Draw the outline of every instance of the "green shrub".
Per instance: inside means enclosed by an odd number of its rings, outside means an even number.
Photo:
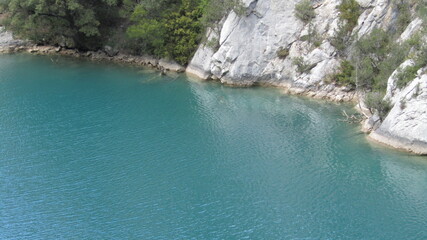
[[[399,88],[405,87],[411,81],[416,78],[418,70],[426,66],[427,64],[427,46],[421,40],[421,35],[417,34],[407,41],[407,42],[401,45],[406,47],[405,51],[406,55],[400,51],[393,54],[399,56],[407,56],[410,48],[413,52],[410,57],[414,60],[415,64],[412,66],[408,66],[403,69],[399,69],[398,73],[396,76],[396,83]]]
[[[149,12],[141,5],[137,5],[134,10],[131,16],[131,20],[134,24],[127,29],[127,33],[130,38],[138,40],[144,44],[140,46],[145,53],[152,54],[158,56],[162,56],[165,36],[166,35],[164,25],[161,21],[162,20],[149,16]]]
[[[389,66],[382,62],[388,57],[390,49],[390,39],[387,33],[383,30],[379,29],[375,29],[370,34],[365,36],[360,39],[355,44],[354,53],[352,59],[354,63],[354,72],[352,75],[356,78],[354,81],[359,89],[360,88],[370,90],[376,88],[381,85],[378,81],[377,77],[381,71],[380,65]],[[383,82],[387,80],[389,75],[380,80]]]
[[[344,24],[340,22],[337,30],[335,30],[334,36],[331,38],[329,40],[332,46],[334,46],[337,51],[337,53],[339,56],[343,56],[346,48],[347,48],[348,44],[348,43],[351,39],[351,37],[349,33],[346,29]]]
[[[359,16],[360,16],[361,12],[360,6],[356,0],[342,0],[341,4],[337,6],[337,10],[338,9],[340,13],[339,17],[342,22],[345,23],[344,27],[343,27],[346,32],[351,32],[356,25],[357,25]]]
[[[219,43],[219,39],[217,38],[212,38],[208,40],[207,40],[204,42],[205,46],[215,51],[219,49],[220,45]]]
[[[322,44],[323,40],[320,34],[315,30],[311,25],[310,23],[309,30],[308,34],[300,37],[301,42],[302,41],[306,41],[313,45],[314,47],[318,47]]]
[[[426,65],[427,65],[427,47],[420,41],[420,37],[417,35],[403,43],[395,43],[389,35],[385,31],[376,29],[370,34],[361,38],[355,45],[355,50],[352,59],[355,68],[353,75],[356,79],[355,81],[358,87],[366,90],[384,91],[387,86],[387,81],[392,73],[407,59],[411,51],[413,51],[411,58],[415,60],[416,63],[414,67],[410,67],[398,74],[398,83],[401,88],[414,78],[414,72]]]
[[[337,6],[337,8],[340,13],[339,18],[340,20],[338,24],[338,28],[335,32],[334,36],[330,40],[331,45],[335,47],[339,56],[344,55],[345,50],[349,44],[348,44],[351,39],[351,33],[355,26],[357,25],[358,19],[361,13],[360,7],[355,0],[343,0],[340,5]]]
[[[427,1],[425,0],[417,0],[416,3],[416,12],[418,17],[419,17],[423,20],[424,24],[424,26],[427,19]]]
[[[177,10],[169,9],[156,9],[160,7],[148,5],[153,8],[158,10],[160,13],[147,10],[147,5],[141,4],[137,5],[131,17],[134,24],[128,28],[127,32],[130,37],[137,39],[144,43],[143,50],[146,53],[153,54],[156,56],[174,59],[179,63],[184,65],[187,64],[195,51],[200,41],[200,37],[202,32],[202,25],[200,21],[202,14],[202,9],[197,5],[195,0],[183,0]]]
[[[362,37],[356,43],[356,53],[361,55],[368,56],[373,60],[383,60],[389,51],[389,46],[390,40],[389,36],[387,32],[381,29],[374,29],[370,34]]]
[[[403,69],[399,69],[399,71],[395,77],[396,77],[396,83],[397,87],[401,88],[404,87],[410,82],[415,79],[417,75],[417,70],[418,72],[419,68],[416,64],[415,66],[408,66]]]
[[[395,29],[396,31],[396,35],[399,35],[404,31],[411,21],[411,14],[410,10],[411,8],[410,3],[406,0],[394,0],[394,3],[396,7],[397,16]]]
[[[293,58],[293,64],[297,67],[296,70],[297,72],[301,74],[303,73],[307,73],[317,65],[315,64],[310,64],[305,61],[303,57],[295,57],[297,58]]]
[[[341,85],[353,87],[355,87],[355,84],[354,79],[352,76],[354,69],[353,65],[349,61],[345,60],[346,61],[342,61],[338,72],[332,76],[333,81]]]
[[[237,15],[241,16],[245,14],[246,10],[241,0],[200,0],[201,4],[201,8],[203,9],[203,16],[201,20],[202,24],[205,29],[211,28],[212,29],[216,29],[216,26],[221,19],[225,16],[231,11],[233,10]]]
[[[382,94],[379,92],[371,92],[373,93],[368,93],[365,99],[365,103],[368,108],[371,112],[372,113],[376,110],[381,120],[384,120],[390,111],[392,107],[391,102],[388,100],[384,100],[383,98],[384,94]]]
[[[118,23],[121,20],[119,16],[119,5],[117,1],[111,0],[96,1],[76,0],[71,1],[23,0],[2,0],[0,3],[0,8],[8,13],[7,20],[3,22],[8,30],[10,30],[17,36],[31,40],[36,43],[47,44],[57,44],[62,46],[78,48],[84,50],[93,50],[102,47],[113,27],[117,27]]]
[[[422,35],[419,33],[417,33],[413,35],[407,40],[407,44],[411,47],[415,49],[413,50],[420,50],[422,46]]]
[[[386,89],[388,79],[393,72],[405,61],[409,53],[410,49],[409,45],[406,43],[399,44],[395,43],[390,43],[389,52],[386,56],[378,65],[378,72],[374,79],[374,83],[373,88],[377,90],[381,90]]]
[[[286,59],[284,58],[288,57],[289,53],[289,49],[287,48],[280,47],[277,51],[276,53],[278,58],[282,59]]]
[[[296,4],[295,9],[295,16],[306,24],[310,22],[311,20],[315,18],[316,15],[314,9],[310,0],[301,0],[300,2]]]
[[[353,70],[352,76],[356,85],[356,88],[366,90],[371,90],[374,83],[374,78],[376,74],[372,61],[369,57],[362,57],[355,60],[354,65],[354,72]]]
[[[182,65],[186,65],[191,59],[199,44],[202,31],[202,26],[200,20],[202,16],[202,10],[198,7],[194,7],[194,2],[190,0],[183,0],[179,11],[173,13],[165,18],[164,26],[166,34],[165,33],[164,57],[172,58]]]
[[[216,50],[219,46],[218,39],[212,39],[208,40],[205,36],[207,30],[218,31],[217,23],[232,10],[238,15],[242,15],[247,11],[240,0],[163,0],[156,1],[149,0],[138,0],[130,19],[132,23],[127,32],[130,37],[137,40],[141,43],[140,51],[160,57],[171,58],[184,65],[188,63],[201,41],[208,47]],[[125,0],[125,2],[136,2],[133,0]]]

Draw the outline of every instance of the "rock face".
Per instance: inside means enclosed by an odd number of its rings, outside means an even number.
[[[395,71],[388,80],[387,87],[386,99],[390,100],[393,106],[392,109],[384,121],[375,129],[371,132],[370,137],[375,140],[384,144],[418,154],[427,155],[427,73],[426,75],[427,66],[417,71],[417,77],[403,88],[398,88],[396,76],[399,70]],[[408,26],[400,37],[399,41],[404,41],[414,35],[421,26],[422,22],[419,18],[415,18]],[[416,64],[411,58],[400,65],[400,70]],[[372,121],[372,118],[367,121]]]
[[[0,46],[3,47],[11,46],[15,46],[19,45],[24,44],[24,41],[19,40],[15,40],[13,37],[12,33],[5,31],[4,27],[0,27]]]
[[[20,51],[20,50],[16,48],[21,48],[22,50],[27,43],[26,41],[19,40],[14,38],[12,34],[4,29],[4,27],[0,27],[0,53],[11,52]]]
[[[394,106],[391,111],[383,122],[380,127],[371,133],[370,137],[378,141],[391,146],[413,152],[419,154],[427,154],[427,74],[420,74],[424,71],[420,70],[419,73],[420,75],[404,88],[401,90],[395,87],[395,81],[392,76],[389,80],[389,86],[387,95],[394,104]]]
[[[296,0],[283,1],[271,0],[259,0],[257,1],[246,1],[245,5],[249,8],[245,16],[238,16],[232,11],[226,19],[219,36],[215,37],[220,44],[217,52],[205,46],[200,47],[188,68],[189,72],[205,79],[209,78],[218,79],[224,83],[239,85],[250,85],[261,82],[273,85],[282,85],[292,83],[296,76],[291,58],[305,54],[311,54],[306,58],[322,65],[331,61],[336,64],[333,58],[334,52],[330,45],[324,44],[315,51],[306,51],[304,43],[297,41],[307,28],[294,15],[294,8]],[[306,85],[317,83],[327,71],[321,67],[312,69],[313,77],[307,76],[301,76],[301,84]],[[324,8],[332,8],[335,13],[335,7],[331,7],[336,1],[329,1],[318,8],[319,22],[322,17],[320,13],[325,13]],[[277,56],[277,51],[281,48],[289,49],[289,57],[282,59]],[[327,21],[317,30],[322,34],[326,32]],[[334,22],[333,18],[328,17],[328,22]]]
[[[295,94],[302,94],[317,98],[325,98],[337,101],[349,101],[357,98],[354,92],[349,93],[348,89],[342,89],[325,81],[329,75],[337,71],[341,60],[337,55],[336,49],[331,45],[330,40],[334,35],[338,27],[339,19],[339,13],[336,7],[342,2],[338,0],[321,0],[313,1],[316,15],[312,22],[311,27],[296,18],[294,10],[299,0],[243,0],[247,10],[245,15],[239,16],[232,12],[224,19],[220,33],[209,33],[209,40],[217,40],[219,47],[214,49],[201,45],[186,70],[190,74],[203,79],[215,79],[227,84],[244,86],[257,84],[284,87],[286,91]],[[389,115],[382,124],[378,120],[370,119],[369,127],[377,129],[371,133],[371,137],[381,142],[418,153],[427,153],[427,75],[421,75],[404,89],[398,89],[393,81],[394,77],[390,77],[387,96],[395,104]],[[396,22],[396,13],[391,0],[357,0],[363,10],[353,31],[352,35],[358,38],[370,33],[375,28],[390,28]],[[398,41],[405,41],[421,28],[422,21],[416,17],[402,34]],[[311,68],[307,71],[302,73],[298,72],[292,60],[299,57]],[[320,44],[313,44],[303,40],[314,28],[321,40]],[[282,49],[286,49],[286,55],[279,57],[278,52]],[[410,65],[414,63],[407,60],[406,65]]]
[[[193,58],[186,71],[190,74],[203,79],[216,79],[226,84],[246,86],[257,84],[278,86],[286,88],[293,92],[319,98],[326,98],[339,101],[344,100],[354,100],[354,96],[348,95],[346,91],[340,91],[336,87],[325,82],[328,76],[336,72],[341,63],[336,51],[329,41],[334,35],[338,27],[339,19],[339,13],[336,7],[342,2],[338,0],[325,0],[317,1],[314,5],[316,15],[311,24],[305,24],[295,17],[295,6],[300,0],[289,0],[285,1],[273,0],[244,0],[247,10],[245,15],[239,16],[232,12],[226,17],[219,34],[209,33],[209,39],[218,41],[219,48],[214,49],[201,45]],[[376,27],[386,27],[393,20],[393,13],[388,0],[359,0],[360,5],[365,8],[353,33],[363,36]],[[303,62],[311,67],[307,72],[299,73],[292,61],[296,58],[302,58]],[[317,45],[304,40],[313,29],[320,39]],[[279,57],[277,52],[286,48],[288,55]]]

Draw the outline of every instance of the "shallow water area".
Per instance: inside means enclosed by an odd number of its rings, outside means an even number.
[[[19,55],[2,55],[0,59],[0,239],[306,239],[427,239],[427,158],[412,156],[369,143],[357,126],[340,121],[342,109],[351,111],[350,106],[315,101],[283,95],[275,88],[232,88],[209,82],[190,81],[183,75],[162,76],[149,70],[66,58]]]

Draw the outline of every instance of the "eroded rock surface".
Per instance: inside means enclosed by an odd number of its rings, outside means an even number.
[[[203,45],[199,48],[187,69],[188,73],[203,79],[216,79],[226,84],[247,86],[255,84],[279,86],[284,88],[287,93],[307,95],[314,98],[327,99],[338,101],[350,101],[358,98],[354,91],[331,84],[326,81],[329,75],[336,72],[342,60],[338,55],[336,50],[331,44],[329,39],[334,36],[338,27],[339,19],[339,13],[336,7],[342,2],[338,0],[324,0],[316,1],[314,5],[316,16],[311,26],[321,38],[320,44],[315,46],[303,40],[312,29],[295,17],[294,7],[300,0],[245,0],[243,4],[251,10],[245,15],[239,16],[232,12],[227,16],[218,35],[210,33],[209,39],[217,39],[219,48],[211,48]],[[389,145],[418,153],[427,153],[427,82],[427,74],[419,76],[403,89],[398,89],[393,75],[389,78],[387,97],[391,99],[394,106],[389,115],[382,123],[377,119],[371,118],[367,123],[372,138]],[[368,34],[376,28],[389,29],[396,21],[396,13],[391,0],[357,0],[363,10],[354,29],[352,34],[356,39]],[[422,22],[419,18],[415,18],[408,26],[399,38],[400,42],[407,40],[420,29]],[[298,57],[302,58],[304,62],[310,66],[309,70],[302,73],[298,72],[293,60]],[[279,57],[277,53],[281,49],[288,49],[288,55]],[[413,61],[409,60],[404,63],[402,67],[413,65]]]
[[[338,0],[329,0],[317,1],[314,5],[316,15],[311,24],[305,24],[295,17],[295,6],[300,0],[281,1],[277,0],[247,0],[243,2],[249,10],[246,15],[239,16],[232,11],[226,18],[218,35],[210,33],[209,38],[218,41],[219,47],[214,49],[201,44],[186,71],[203,79],[216,79],[226,84],[246,86],[255,84],[279,86],[290,89],[289,91],[309,95],[315,95],[338,101],[344,100],[355,100],[345,91],[340,91],[334,86],[334,92],[326,81],[327,77],[337,71],[341,60],[337,55],[336,49],[331,45],[330,40],[337,31],[339,20],[339,13],[336,7],[342,2]],[[376,27],[386,27],[393,19],[392,9],[388,0],[358,0],[364,10],[353,33],[360,36],[366,35]],[[307,72],[298,72],[293,60],[301,56],[303,61],[311,67]],[[314,29],[320,39],[319,45],[306,42],[307,35]],[[278,51],[282,49],[288,50],[288,56],[278,56]],[[337,94],[333,97],[328,96],[332,92]]]
[[[392,109],[386,118],[379,127],[369,135],[374,139],[388,145],[406,150],[419,154],[427,154],[427,74],[423,74],[415,79],[408,85],[401,90],[394,86],[396,81],[392,78],[389,79],[389,90],[387,95],[394,104]],[[421,74],[421,70],[418,72]]]

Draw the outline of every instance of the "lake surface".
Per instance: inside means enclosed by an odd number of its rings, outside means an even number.
[[[349,106],[314,101],[283,95],[277,89],[259,88],[231,88],[212,83],[190,81],[182,75],[164,76],[145,70],[108,64],[98,64],[64,58],[14,55],[0,57],[0,239],[400,239],[427,239],[427,157],[411,156],[370,143],[359,132],[359,126],[339,121],[343,109],[351,111]]]

